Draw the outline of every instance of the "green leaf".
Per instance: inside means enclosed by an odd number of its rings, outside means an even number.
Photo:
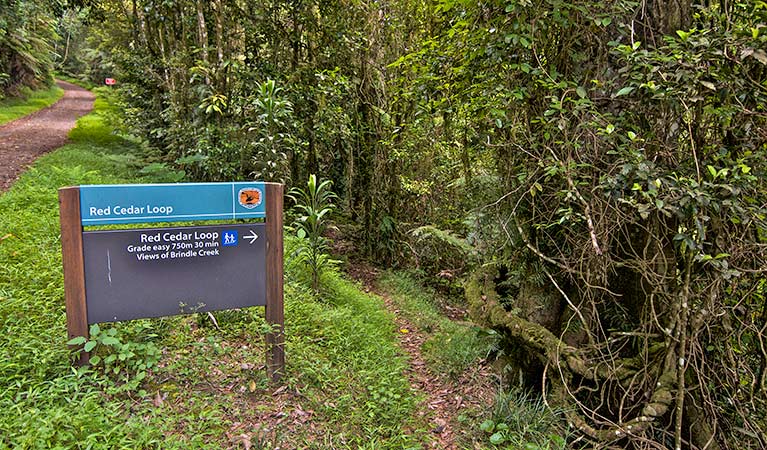
[[[480,426],[480,430],[484,432],[492,432],[494,429],[495,425],[494,421],[488,419],[483,422]]]
[[[88,341],[84,346],[84,350],[85,352],[89,352],[93,350],[96,347],[97,343],[96,341]]]
[[[89,359],[89,363],[92,365],[96,365],[101,361],[101,357],[97,355],[95,355]]]
[[[497,432],[490,436],[490,442],[495,445],[499,445],[503,443],[506,440],[504,436],[501,432]]]
[[[98,324],[92,324],[90,328],[90,335],[93,336],[100,334],[100,328]]]
[[[177,164],[190,164],[207,160],[208,156],[203,154],[197,153],[192,154],[188,155],[178,158],[176,161]]]
[[[586,98],[587,94],[586,90],[581,86],[579,86],[576,88],[576,92],[579,97],[583,99],[584,98]]]
[[[615,97],[619,97],[624,95],[628,95],[629,94],[635,90],[635,87],[631,86],[628,86],[621,89],[616,93]]]
[[[78,336],[74,338],[73,338],[68,341],[67,340],[67,345],[73,346],[74,345],[81,345],[86,343],[86,338],[83,336]]]
[[[549,439],[554,443],[557,448],[564,448],[566,444],[566,442],[564,438],[558,435],[553,434],[549,436]]]
[[[115,346],[120,344],[120,341],[113,337],[109,336],[104,338],[101,341],[102,344],[110,346]]]
[[[542,187],[539,182],[535,182],[531,187],[529,191],[531,197],[535,197],[536,193],[536,191],[538,191],[542,192]]]

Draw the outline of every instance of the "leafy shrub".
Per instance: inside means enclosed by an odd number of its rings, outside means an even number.
[[[88,339],[82,336],[71,339],[67,345],[83,345],[82,350],[86,352],[92,352],[89,362],[93,368],[100,371],[114,382],[112,389],[118,392],[136,391],[146,377],[148,372],[156,365],[160,357],[160,349],[153,342],[142,339],[134,332],[132,336],[120,331],[125,328],[110,327],[102,330],[98,323],[90,326],[90,335]],[[152,328],[148,327],[139,329],[143,331]]]
[[[311,286],[316,293],[319,288],[320,275],[325,268],[333,264],[333,261],[327,253],[328,249],[327,241],[323,234],[327,228],[326,217],[336,208],[332,201],[338,197],[330,190],[333,183],[327,180],[319,183],[315,174],[311,174],[307,182],[306,189],[293,188],[288,195],[295,203],[295,207],[299,212],[299,217],[292,223],[300,241],[291,256],[309,267],[311,272]]]

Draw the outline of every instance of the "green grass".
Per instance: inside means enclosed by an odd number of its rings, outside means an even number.
[[[55,85],[49,88],[33,91],[24,91],[22,98],[13,98],[0,101],[0,125],[7,123],[37,111],[53,104],[63,96],[64,92],[62,89]]]
[[[0,448],[70,448],[81,442],[84,447],[90,445],[94,448],[131,448],[136,442],[145,447],[161,441],[158,433],[150,434],[136,424],[124,423],[118,419],[125,414],[125,403],[107,401],[98,386],[103,379],[74,372],[69,363],[70,356],[65,345],[66,337],[56,188],[61,186],[125,180],[129,173],[125,165],[114,160],[133,149],[131,144],[107,133],[103,128],[91,132],[101,142],[110,142],[109,146],[94,146],[82,139],[42,158],[6,193],[0,197],[0,287],[0,411]]]
[[[480,428],[487,436],[489,442],[495,444],[496,448],[513,449],[548,450],[567,450],[567,438],[569,431],[566,426],[564,411],[550,409],[539,395],[519,388],[513,388],[507,391],[499,393],[495,401],[491,417],[482,423]]]
[[[120,345],[103,343],[93,351],[102,360],[92,369],[73,369],[67,346],[56,188],[68,185],[154,181],[137,175],[143,164],[142,151],[134,141],[115,135],[105,123],[114,112],[104,100],[97,100],[94,114],[81,118],[71,135],[72,143],[41,158],[10,190],[0,196],[0,421],[0,449],[73,448],[111,449],[120,448],[246,448],[246,441],[254,448],[419,448],[430,441],[430,433],[413,417],[418,400],[403,373],[407,364],[396,344],[395,324],[379,298],[362,293],[359,287],[334,272],[324,274],[320,296],[313,294],[304,281],[308,277],[298,265],[288,265],[285,288],[287,372],[282,389],[269,384],[263,371],[265,326],[262,307],[215,313],[217,327],[203,314],[103,325],[99,333],[117,340]],[[286,256],[294,243],[288,238]]]

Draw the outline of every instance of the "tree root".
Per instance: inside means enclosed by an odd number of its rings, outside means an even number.
[[[678,375],[676,349],[668,347],[652,394],[641,409],[641,414],[620,423],[614,423],[602,420],[598,426],[594,426],[584,413],[589,411],[580,405],[570,390],[569,383],[576,377],[591,380],[621,381],[631,377],[637,373],[637,361],[633,358],[618,359],[613,365],[591,363],[585,356],[585,351],[571,346],[541,325],[526,320],[507,310],[499,303],[493,280],[496,274],[484,269],[473,274],[466,287],[469,310],[474,320],[486,326],[505,330],[510,337],[520,342],[528,349],[545,365],[556,368],[558,376],[549,377],[551,387],[547,400],[565,410],[567,419],[573,427],[593,440],[606,444],[632,436],[640,436],[662,417],[667,414],[675,399]]]

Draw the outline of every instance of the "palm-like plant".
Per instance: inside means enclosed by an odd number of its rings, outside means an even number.
[[[328,248],[327,241],[323,235],[327,227],[326,218],[335,208],[333,201],[337,196],[331,191],[332,183],[329,179],[318,183],[317,176],[312,173],[309,177],[305,190],[295,187],[287,194],[295,203],[295,208],[300,211],[300,215],[293,223],[301,242],[294,255],[310,267],[312,279],[311,286],[315,293],[319,288],[319,279],[323,269],[329,265],[332,261],[326,252]]]
[[[253,110],[255,114],[255,120],[249,123],[248,131],[254,134],[253,144],[256,150],[253,161],[257,167],[256,176],[261,179],[276,180],[283,180],[288,177],[287,168],[288,157],[287,152],[289,148],[295,146],[294,137],[290,131],[293,124],[293,104],[283,96],[283,89],[277,86],[275,80],[269,79],[257,85],[257,95],[253,101]]]

